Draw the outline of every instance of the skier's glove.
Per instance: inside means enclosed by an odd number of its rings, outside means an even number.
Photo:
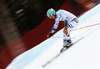
[[[49,38],[54,34],[50,32],[47,36],[47,38]]]

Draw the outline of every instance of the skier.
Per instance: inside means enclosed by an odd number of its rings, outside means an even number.
[[[55,23],[51,31],[47,36],[47,38],[50,38],[53,34],[57,28],[59,24],[60,21],[64,21],[64,27],[63,34],[64,32],[63,37],[63,48],[60,50],[62,51],[66,50],[68,48],[73,44],[71,40],[70,33],[71,30],[77,26],[79,22],[78,23],[77,17],[73,14],[67,11],[63,10],[62,9],[57,11],[57,12],[52,8],[50,8],[47,12],[47,16],[51,19],[55,19]]]

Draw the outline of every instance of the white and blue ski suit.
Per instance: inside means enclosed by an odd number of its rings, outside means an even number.
[[[58,10],[56,13],[55,23],[51,31],[51,33],[54,33],[58,26],[60,21],[64,21],[64,26],[66,26],[67,25],[68,31],[70,31],[74,28],[77,27],[78,23],[79,23],[76,16],[73,14],[67,11],[63,10]],[[63,37],[63,46],[66,46],[67,44],[67,40],[71,39],[70,34],[70,32],[67,33],[66,35],[64,32]],[[66,23],[67,23],[68,24],[66,24]]]

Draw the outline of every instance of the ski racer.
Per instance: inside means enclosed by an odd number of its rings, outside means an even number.
[[[55,23],[51,31],[47,36],[47,38],[50,38],[53,34],[54,33],[58,26],[60,21],[64,21],[64,27],[63,34],[64,32],[63,37],[63,46],[62,50],[66,50],[68,48],[73,44],[71,40],[70,33],[71,30],[77,26],[79,22],[76,16],[73,14],[67,11],[63,10],[62,9],[57,11],[57,12],[52,8],[50,8],[49,10],[48,8],[47,15],[50,19],[55,19]]]

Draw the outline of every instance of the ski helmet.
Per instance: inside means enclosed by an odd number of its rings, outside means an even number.
[[[47,16],[50,17],[52,15],[56,15],[56,11],[52,8],[47,11]]]

